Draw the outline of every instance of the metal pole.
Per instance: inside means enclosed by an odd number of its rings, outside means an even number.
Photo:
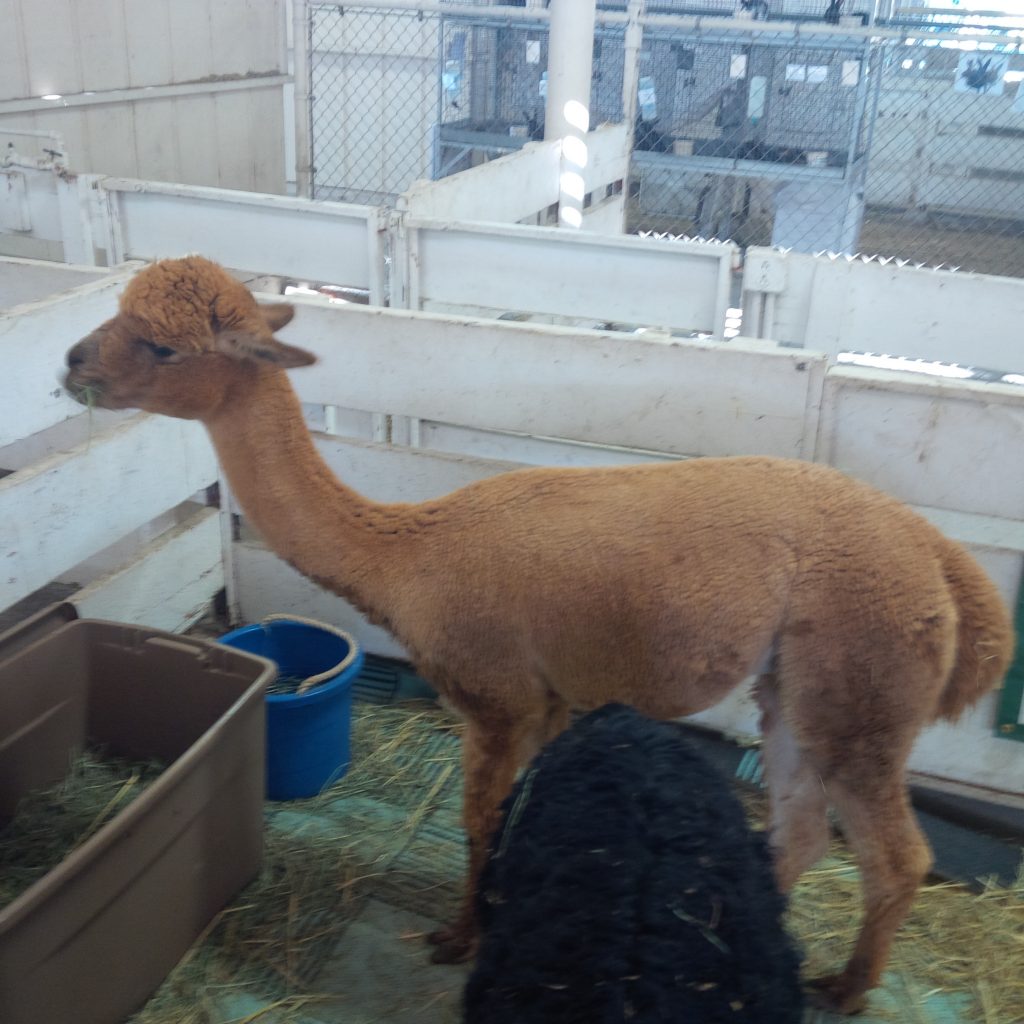
[[[311,89],[311,12],[305,0],[293,0],[293,38],[296,168],[296,190],[299,197],[312,199],[313,170],[312,161]]]
[[[442,159],[441,132],[444,119],[444,93],[443,76],[445,64],[445,50],[444,46],[445,30],[445,18],[437,18],[436,69],[435,75],[436,103],[435,121],[431,135],[431,147],[432,151],[431,166],[431,179],[436,180],[443,176],[442,167]]]
[[[550,30],[548,51],[547,92],[545,115],[545,139],[561,139],[562,147],[559,210],[559,225],[574,228],[581,227],[585,185],[582,172],[587,162],[586,134],[589,128],[591,83],[596,9],[596,0],[552,0],[550,8]]]

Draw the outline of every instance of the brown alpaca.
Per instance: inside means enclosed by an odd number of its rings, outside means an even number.
[[[441,946],[434,959],[465,959],[474,950],[473,892],[499,808],[520,766],[567,724],[568,710],[624,701],[659,719],[687,715],[712,705],[757,671],[777,878],[784,891],[826,850],[826,804],[834,805],[863,870],[865,915],[853,954],[842,973],[818,982],[820,1000],[839,1011],[855,1011],[881,974],[893,938],[932,859],[908,803],[903,770],[915,736],[931,721],[955,717],[1002,679],[1014,642],[1010,621],[995,588],[969,555],[904,505],[821,464],[746,456],[610,469],[531,469],[494,477],[422,504],[378,504],[339,483],[316,453],[284,368],[311,364],[315,357],[271,337],[292,316],[290,306],[258,307],[248,291],[213,263],[195,257],[156,264],[138,274],[123,293],[120,313],[69,350],[67,388],[108,408],[137,408],[204,422],[241,506],[275,551],[307,576],[349,600],[406,645],[418,668],[466,716],[464,817],[470,848],[468,897],[456,924],[432,937]]]

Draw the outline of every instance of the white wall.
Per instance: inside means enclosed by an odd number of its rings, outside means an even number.
[[[285,191],[282,89],[285,81],[283,0],[51,0],[9,0],[0,34],[0,144],[9,141],[3,128],[57,131],[63,136],[73,170],[276,192]],[[37,152],[40,144],[13,137],[18,150]],[[61,101],[44,101],[42,95],[61,95]]]

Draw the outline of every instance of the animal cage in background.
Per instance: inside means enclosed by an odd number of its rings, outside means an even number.
[[[1024,132],[1019,20],[930,9],[894,9],[865,30],[871,11],[859,0],[666,0],[639,16],[641,42],[634,53],[626,43],[627,0],[609,0],[597,11],[590,96],[591,125],[624,119],[623,97],[636,91],[635,134],[627,230],[734,239],[742,246],[773,244],[802,251],[865,252],[1000,274],[1024,275],[1024,171]],[[390,204],[417,179],[440,178],[542,137],[549,55],[547,9],[422,1],[396,8],[384,0],[347,8],[309,0],[312,192],[318,198]],[[636,81],[623,82],[632,67]]]
[[[737,184],[753,182],[775,190],[776,228],[772,242],[799,248],[842,248],[859,225],[869,134],[867,123],[877,76],[870,75],[874,51],[870,40],[861,37],[817,35],[803,41],[740,22],[732,26],[703,29],[647,28],[638,57],[638,105],[635,117],[634,173],[640,210],[670,215],[690,213],[700,235],[729,236]],[[439,157],[434,168],[435,178],[469,166],[475,152],[501,153],[543,136],[548,50],[546,25],[504,25],[498,18],[444,18]],[[592,123],[622,120],[625,35],[621,26],[599,26],[594,37],[590,103]],[[814,196],[821,211],[809,212],[808,196]]]
[[[474,152],[501,153],[543,138],[548,70],[548,26],[543,22],[510,25],[497,19],[445,16],[443,24],[443,66],[441,74],[438,159],[434,177],[440,177],[470,166]],[[590,100],[590,125],[623,121],[624,31],[623,26],[598,26],[593,41],[593,69]]]

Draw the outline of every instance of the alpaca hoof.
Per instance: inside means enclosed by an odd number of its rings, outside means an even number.
[[[451,964],[462,963],[472,959],[475,953],[475,942],[464,935],[460,934],[449,928],[443,928],[428,935],[428,941],[436,947],[431,957],[431,961],[436,964]]]
[[[810,1001],[817,1007],[837,1014],[850,1015],[860,1013],[866,1006],[866,994],[861,986],[854,983],[844,975],[838,974],[811,980],[808,984]]]

